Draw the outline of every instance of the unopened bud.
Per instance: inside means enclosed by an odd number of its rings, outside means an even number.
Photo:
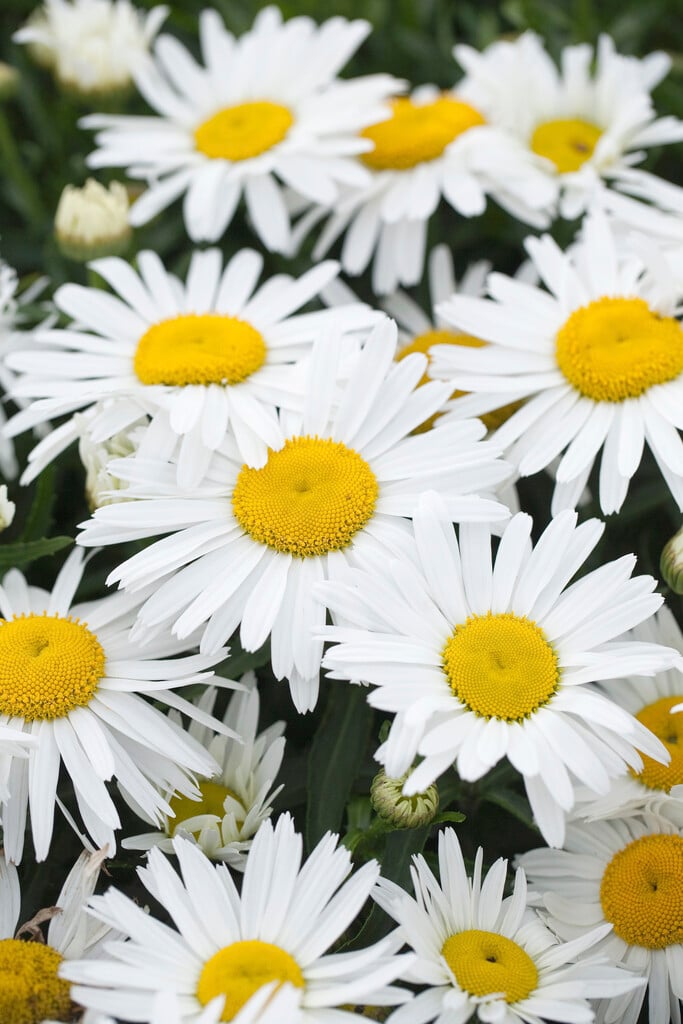
[[[69,258],[80,261],[84,261],[110,255],[120,255],[127,250],[133,232],[128,219],[129,203],[126,188],[119,182],[112,182],[108,188],[93,179],[88,179],[82,189],[68,184],[62,192],[55,218],[55,236],[61,251]]]
[[[16,508],[15,503],[8,499],[6,485],[0,485],[0,532],[10,526],[14,518]]]
[[[438,812],[439,796],[437,786],[432,784],[424,792],[408,796],[403,795],[403,787],[408,777],[409,771],[398,778],[389,778],[382,768],[374,778],[371,785],[370,796],[372,805],[379,817],[396,828],[417,828],[430,823]]]
[[[683,527],[668,541],[663,550],[660,562],[660,570],[663,578],[672,590],[677,594],[683,594]]]

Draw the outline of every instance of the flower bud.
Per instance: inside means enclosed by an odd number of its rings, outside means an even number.
[[[381,819],[397,828],[417,828],[430,823],[434,818],[438,810],[439,802],[438,790],[435,784],[430,785],[424,792],[409,796],[404,796],[402,790],[410,772],[407,772],[398,778],[389,778],[382,768],[374,778],[371,786],[370,797],[373,808]]]
[[[90,434],[86,417],[79,416],[82,421],[79,442],[79,455],[86,472],[86,481],[85,488],[86,498],[90,511],[94,512],[97,508],[124,500],[127,483],[114,476],[108,469],[109,462],[115,458],[124,458],[134,453],[137,449],[136,428],[147,423],[142,418],[126,430],[122,431],[103,442],[94,442]]]
[[[4,62],[0,61],[0,103],[13,97],[18,90],[20,76],[18,70],[14,67]]]
[[[2,531],[11,525],[15,514],[16,508],[15,503],[8,499],[6,485],[0,485],[0,531]]]
[[[61,195],[55,218],[55,236],[60,249],[67,258],[84,261],[110,255],[121,255],[127,248],[133,234],[128,218],[129,203],[127,191],[121,182],[112,182],[108,188],[93,179],[88,179],[84,187],[66,186]]]
[[[663,549],[660,562],[660,569],[662,577],[673,591],[677,594],[683,594],[683,527],[670,539]]]

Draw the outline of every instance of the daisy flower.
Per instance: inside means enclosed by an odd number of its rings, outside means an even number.
[[[643,985],[642,980],[600,959],[585,955],[611,928],[606,924],[571,942],[559,942],[527,904],[527,886],[523,870],[517,870],[512,895],[503,899],[508,862],[499,858],[482,880],[483,850],[478,848],[472,878],[468,876],[456,833],[450,827],[439,834],[438,859],[441,884],[421,854],[414,857],[411,873],[415,899],[394,883],[380,878],[373,897],[399,925],[398,935],[417,955],[402,978],[422,988],[416,998],[390,1015],[389,1024],[424,1024],[434,1021],[462,1024],[472,1018],[499,1024],[542,1024],[542,1020],[585,1022],[594,1020],[587,1000],[596,996],[617,995]]]
[[[245,690],[236,692],[231,698],[222,722],[240,739],[231,739],[198,722],[191,722],[189,734],[205,748],[222,769],[215,776],[197,780],[202,799],[198,801],[183,795],[165,794],[174,816],[165,818],[163,830],[123,839],[122,846],[126,849],[146,850],[158,845],[165,853],[173,853],[172,838],[178,835],[194,839],[210,859],[225,862],[234,870],[244,871],[254,835],[263,821],[273,813],[271,803],[283,788],[273,785],[280,768],[284,752],[284,722],[276,722],[258,735],[259,699],[255,675],[250,671],[239,681]],[[199,707],[208,714],[213,713],[217,690],[210,686],[198,701]]]
[[[402,84],[388,75],[365,76],[346,82],[335,77],[371,30],[368,21],[333,17],[319,26],[305,16],[284,21],[274,5],[258,13],[251,30],[236,40],[214,10],[201,11],[199,24],[203,66],[173,37],[162,35],[155,45],[154,59],[136,68],[136,85],[155,114],[146,117],[95,115],[82,119],[83,127],[100,129],[95,139],[99,147],[86,161],[92,168],[125,167],[128,176],[145,180],[150,186],[131,209],[131,224],[143,225],[184,194],[183,212],[186,228],[193,241],[216,241],[230,224],[242,194],[254,229],[266,249],[283,252],[290,246],[290,223],[283,185],[309,202],[333,203],[340,185],[364,183],[370,175],[353,157],[372,146],[357,133],[384,115],[384,99]]]
[[[548,924],[561,938],[572,939],[585,933],[586,929],[606,922],[614,926],[595,950],[639,973],[648,980],[648,1018],[651,1024],[668,1024],[681,1019],[680,1001],[683,995],[683,834],[674,824],[650,813],[612,820],[570,824],[562,850],[535,849],[517,858],[548,912]],[[646,990],[642,989],[599,1003],[596,1020],[601,1024],[636,1024]]]
[[[109,283],[117,295],[69,283],[56,291],[57,308],[75,321],[77,326],[35,332],[41,347],[10,355],[7,365],[22,375],[11,392],[23,399],[38,399],[12,419],[7,429],[10,436],[78,409],[96,409],[89,429],[93,442],[101,442],[135,422],[144,412],[157,417],[148,444],[151,451],[167,450],[179,442],[178,483],[187,488],[197,485],[213,451],[229,431],[234,435],[243,461],[252,466],[264,465],[269,448],[280,449],[284,440],[274,409],[297,403],[296,365],[323,329],[333,326],[338,334],[369,327],[379,316],[363,304],[293,316],[295,311],[310,301],[337,273],[338,265],[328,260],[296,280],[281,274],[255,288],[264,261],[254,250],[242,249],[223,267],[219,249],[194,252],[184,286],[165,270],[157,255],[147,250],[137,256],[139,275],[123,260],[115,257],[94,261],[89,266]],[[72,416],[32,451],[22,482],[29,482],[79,434],[79,421]]]
[[[564,452],[556,468],[553,511],[576,505],[598,453],[602,449],[599,485],[600,506],[605,514],[620,510],[647,443],[676,502],[683,509],[683,447],[677,428],[683,427],[683,328],[675,315],[683,290],[653,239],[628,249],[616,245],[612,227],[601,213],[586,218],[582,239],[565,254],[549,236],[527,239],[526,247],[548,291],[519,283],[501,274],[491,274],[488,281],[489,300],[455,295],[438,309],[447,322],[492,343],[480,350],[450,346],[431,349],[433,376],[449,379],[469,394],[453,403],[451,415],[471,416],[473,399],[479,408],[496,408],[513,397],[526,399],[525,403],[494,434],[523,477],[537,473]]]
[[[316,705],[322,644],[312,633],[325,622],[326,604],[312,594],[315,583],[340,576],[349,564],[368,566],[403,553],[409,528],[406,517],[411,515],[421,491],[435,489],[442,493],[453,520],[505,520],[509,510],[493,499],[481,495],[493,490],[509,474],[494,445],[481,440],[486,429],[476,420],[410,437],[410,431],[439,409],[451,386],[434,382],[418,388],[427,360],[418,353],[395,365],[396,326],[386,318],[371,333],[340,387],[337,370],[338,346],[321,343],[314,350],[302,413],[280,413],[284,447],[270,452],[264,467],[255,470],[244,464],[229,439],[216,452],[202,484],[190,493],[177,487],[175,463],[137,457],[113,462],[111,470],[128,484],[127,501],[96,510],[78,540],[87,546],[172,534],[120,564],[108,578],[126,588],[153,587],[154,593],[139,609],[139,635],[170,627],[182,639],[206,623],[200,649],[212,652],[240,626],[240,642],[245,650],[257,650],[270,635],[273,672],[277,678],[287,677],[296,707],[303,712]]]
[[[422,86],[408,97],[394,98],[389,113],[361,131],[360,137],[371,142],[373,147],[358,158],[373,174],[366,187],[349,188],[335,204],[312,254],[317,260],[345,233],[340,259],[345,272],[353,276],[363,273],[374,255],[372,286],[377,295],[392,292],[400,285],[416,285],[422,278],[428,223],[443,198],[463,217],[482,215],[489,195],[518,219],[540,228],[548,224],[547,209],[555,191],[537,162],[511,134],[490,124],[478,109],[456,91],[440,91],[434,86]],[[296,227],[297,241],[330,210],[321,206],[304,215]]]
[[[453,53],[467,74],[458,89],[465,100],[474,105],[491,124],[512,134],[529,155],[537,157],[537,165],[554,191],[554,205],[561,216],[572,219],[584,213],[593,198],[608,186],[626,183],[629,191],[639,185],[646,198],[657,205],[660,191],[651,176],[632,167],[643,159],[647,148],[683,140],[683,122],[674,117],[657,118],[650,93],[669,71],[671,59],[662,52],[653,53],[641,60],[617,54],[610,36],[601,35],[595,52],[587,43],[564,48],[559,70],[545,50],[541,38],[529,31],[512,41],[497,41],[481,53],[467,45],[456,45]]]
[[[46,942],[37,924],[46,917],[41,914],[17,931],[21,900],[20,886],[15,866],[0,859],[0,1019],[8,1024],[56,1024],[73,1021],[76,1013],[81,1024],[108,1024],[100,1014],[88,1011],[81,1017],[71,995],[69,982],[61,977],[61,966],[73,959],[89,961],[100,956],[104,942],[117,938],[117,934],[85,913],[87,900],[93,895],[106,850],[94,854],[82,853],[67,877],[54,908],[47,912],[49,923]],[[41,937],[29,942],[19,937],[25,933],[34,934],[37,930]]]
[[[405,556],[369,571],[348,571],[345,579],[318,587],[321,599],[349,625],[319,629],[320,636],[339,642],[326,653],[323,664],[337,678],[366,681],[376,687],[368,696],[370,705],[395,714],[388,738],[375,755],[392,778],[408,770],[417,754],[423,758],[404,784],[405,796],[422,791],[453,764],[467,782],[481,778],[505,756],[522,776],[537,823],[548,844],[562,844],[565,814],[574,804],[574,779],[604,795],[612,777],[643,766],[636,748],[665,763],[669,754],[657,738],[631,715],[587,685],[601,679],[635,673],[649,676],[680,661],[679,652],[656,644],[613,639],[654,613],[664,599],[652,592],[657,582],[650,576],[630,578],[636,556],[623,556],[567,586],[599,540],[604,525],[593,519],[577,527],[577,514],[566,511],[554,519],[531,549],[531,516],[517,513],[504,529],[493,565],[489,525],[462,524],[458,543],[443,502],[433,493],[422,497],[413,519],[419,569]]]
[[[59,84],[88,99],[101,98],[131,86],[134,72],[148,56],[149,46],[169,12],[167,6],[157,6],[146,12],[137,9],[127,0],[46,0],[44,7],[34,12],[27,24],[13,35],[13,42],[28,45],[37,60],[52,70]]]
[[[28,758],[12,758],[9,770],[9,797],[1,803],[5,857],[18,863],[22,856],[27,812],[29,808],[36,861],[47,858],[52,837],[55,803],[66,811],[56,793],[61,765],[69,775],[82,821],[96,845],[115,851],[114,830],[120,827],[118,812],[104,782],[113,779],[160,824],[171,809],[158,790],[197,795],[191,772],[209,776],[217,770],[216,762],[200,744],[144,699],[146,695],[233,736],[233,731],[173,692],[176,688],[214,678],[212,673],[203,671],[224,658],[225,652],[174,658],[192,646],[193,640],[181,642],[165,636],[142,649],[129,638],[137,602],[121,594],[83,604],[72,604],[84,570],[83,552],[76,548],[67,559],[51,592],[29,585],[19,570],[7,572],[0,588],[0,730],[33,738]]]
[[[225,865],[213,865],[196,845],[179,837],[172,842],[179,861],[182,882],[159,849],[151,850],[147,868],[137,869],[145,888],[158,900],[178,929],[158,921],[114,888],[90,901],[94,917],[130,936],[126,944],[110,944],[108,961],[69,963],[63,973],[76,983],[72,994],[81,1004],[128,1021],[148,1020],[156,993],[163,991],[177,995],[183,1024],[195,1024],[208,1004],[214,1004],[206,1019],[210,1024],[233,1020],[249,998],[270,983],[288,983],[296,990],[302,1023],[331,1018],[340,1022],[357,1020],[352,1014],[328,1009],[359,1000],[377,1005],[395,1005],[411,995],[391,985],[411,958],[393,955],[395,944],[391,936],[366,949],[326,956],[326,951],[356,919],[380,873],[376,861],[368,862],[346,881],[352,868],[349,850],[337,846],[337,837],[327,833],[302,867],[302,840],[285,814],[274,828],[268,820],[260,828],[248,858],[240,896]]]

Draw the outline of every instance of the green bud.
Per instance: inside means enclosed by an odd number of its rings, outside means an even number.
[[[660,562],[660,569],[662,577],[674,592],[679,595],[683,594],[683,527],[668,541],[663,550]]]
[[[409,772],[398,778],[389,778],[382,768],[374,778],[371,787],[370,795],[372,806],[380,818],[397,829],[404,828],[416,828],[429,824],[437,814],[439,803],[438,789],[434,783],[423,792],[410,796],[405,796],[402,791]]]

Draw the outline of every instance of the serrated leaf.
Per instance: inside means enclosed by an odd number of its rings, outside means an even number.
[[[0,546],[0,572],[4,572],[12,568],[23,567],[42,557],[52,555],[73,543],[73,538],[65,536],[59,536],[50,538],[42,538],[30,541],[7,544]]]
[[[327,703],[321,724],[312,743],[308,763],[308,800],[306,830],[307,845],[310,850],[328,830],[339,832],[342,826],[345,808],[368,745],[372,725],[373,713],[366,700],[364,688],[331,683]]]

